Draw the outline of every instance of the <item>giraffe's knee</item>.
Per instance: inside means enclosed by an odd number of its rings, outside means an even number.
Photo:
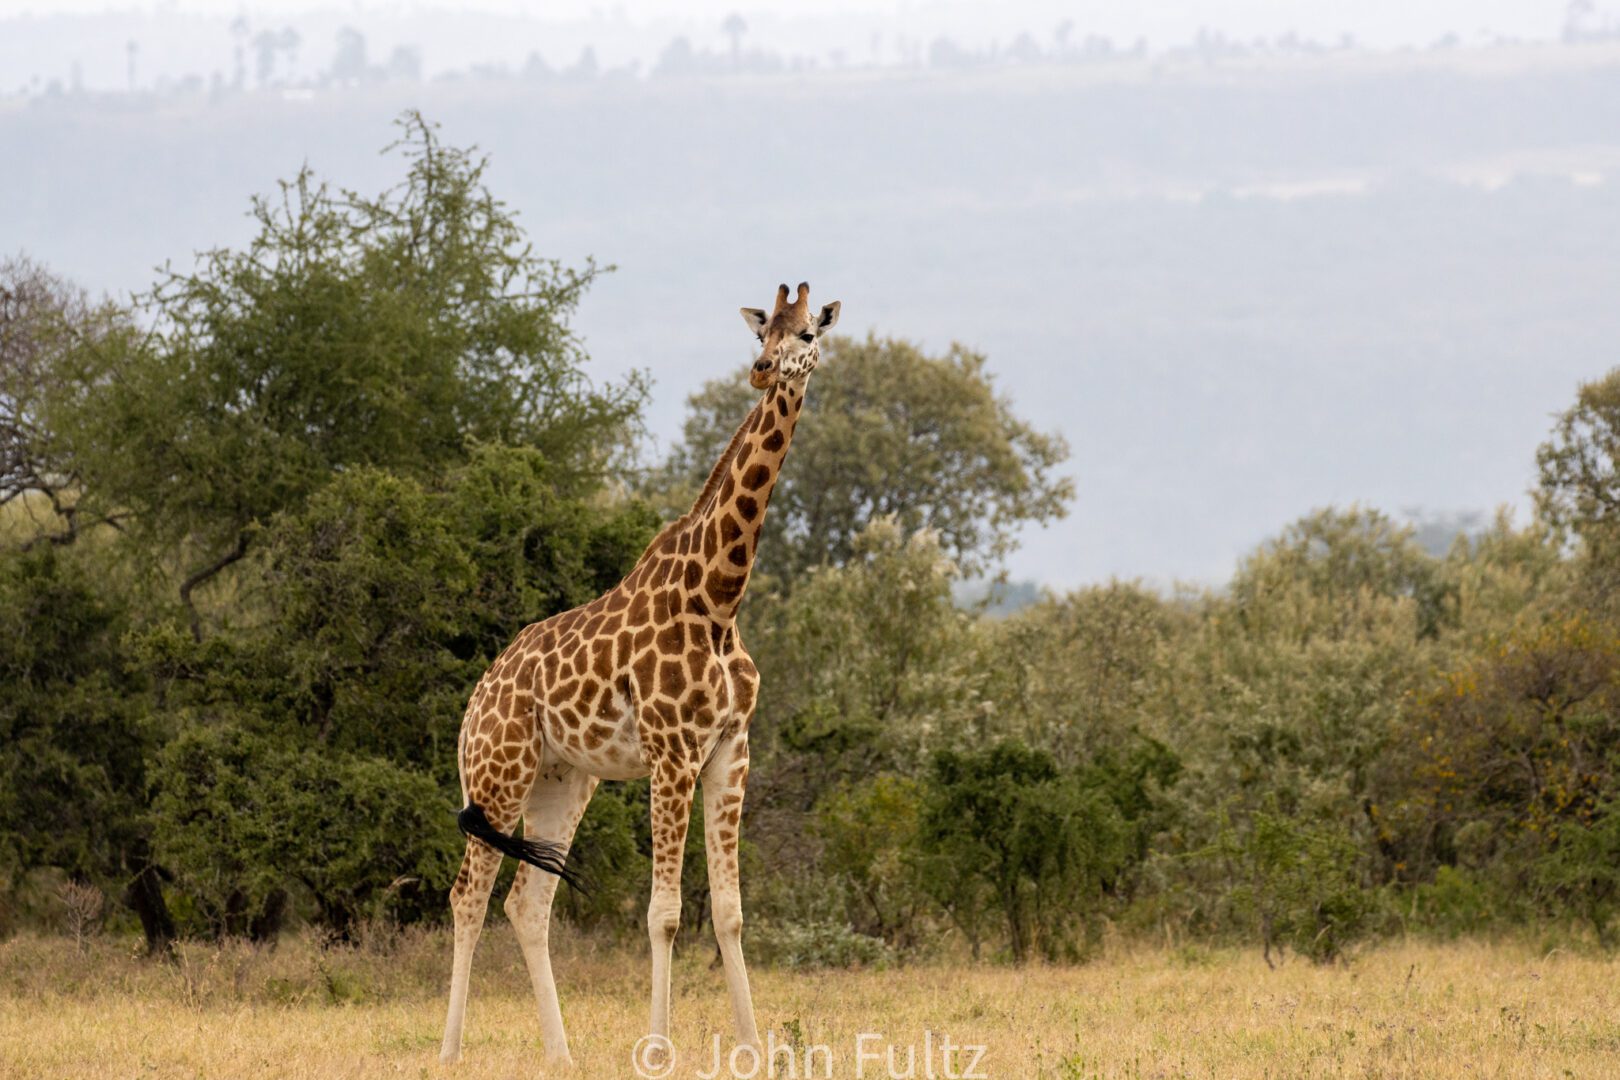
[[[481,918],[499,869],[500,858],[498,854],[477,844],[470,844],[457,876],[450,890],[450,901],[453,913],[459,921],[465,914],[476,914]]]
[[[536,924],[543,930],[548,924],[556,879],[549,875],[539,874],[524,867],[503,902],[503,908],[510,922],[517,926]]]
[[[743,926],[743,914],[740,899],[732,896],[714,896],[712,902],[712,921],[717,937],[722,940],[740,939]]]
[[[503,901],[502,907],[509,921],[515,925],[522,925],[530,916],[530,911],[532,907],[532,899],[519,883],[514,885]]]
[[[681,899],[678,891],[655,891],[649,904],[648,913],[648,925],[649,935],[655,943],[666,944],[673,941],[679,928],[681,913]]]
[[[453,884],[449,893],[449,897],[453,912],[459,915],[476,895],[474,877],[469,867],[464,865]]]
[[[475,940],[480,933],[485,919],[488,896],[475,893],[468,889],[457,891],[453,889],[451,896],[451,909],[454,929],[458,938],[471,934]]]

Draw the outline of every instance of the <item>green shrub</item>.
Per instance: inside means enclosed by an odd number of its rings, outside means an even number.
[[[1368,887],[1359,869],[1364,853],[1346,828],[1336,823],[1313,823],[1265,809],[1254,813],[1244,828],[1224,828],[1217,850],[1209,853],[1234,869],[1226,901],[1238,918],[1256,926],[1269,964],[1272,950],[1284,947],[1319,963],[1336,959],[1348,944],[1366,932],[1376,907],[1376,892]]]
[[[987,906],[994,908],[1005,924],[1012,961],[1022,964],[1035,950],[1049,959],[1074,959],[1080,952],[1076,929],[1095,927],[1105,882],[1113,879],[1129,859],[1130,828],[1119,808],[1083,774],[1061,772],[1051,755],[1008,739],[978,753],[939,752],[934,758],[917,835],[924,886],[969,938],[977,956]]]
[[[917,781],[891,774],[880,774],[865,782],[836,790],[820,801],[816,814],[816,832],[823,845],[823,861],[830,869],[851,927],[859,934],[880,939],[899,951],[914,949],[923,930],[923,910],[928,903],[915,854],[924,788]]]
[[[1559,829],[1550,847],[1533,866],[1533,879],[1553,914],[1570,914],[1588,926],[1604,948],[1614,948],[1616,915],[1620,913],[1620,805],[1605,803],[1598,807],[1590,824],[1568,823]]]
[[[764,964],[793,968],[846,968],[882,966],[892,961],[895,955],[882,939],[861,934],[846,924],[828,919],[796,923],[764,922],[748,931],[747,946],[751,957]]]
[[[361,919],[386,915],[406,921],[439,916],[464,845],[454,826],[454,801],[426,777],[381,760],[327,752],[323,748],[283,746],[232,725],[193,728],[172,741],[159,756],[154,773],[152,815],[158,852],[196,902],[208,929],[217,934],[273,935],[289,900],[307,895],[321,924],[346,940]]]
[[[1501,921],[1503,913],[1501,900],[1494,885],[1476,872],[1465,867],[1439,866],[1432,882],[1420,884],[1413,889],[1411,905],[1412,922],[1449,939],[1487,930]]]
[[[637,809],[624,799],[621,784],[600,784],[577,828],[570,855],[587,878],[588,893],[560,885],[555,901],[558,914],[585,929],[627,927],[641,919],[645,908],[637,908],[636,901],[650,877],[650,857],[637,846]]]

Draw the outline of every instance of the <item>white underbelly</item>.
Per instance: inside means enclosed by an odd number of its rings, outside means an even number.
[[[605,717],[598,712],[576,723],[550,714],[542,719],[543,761],[564,763],[601,779],[616,780],[636,779],[649,775],[650,769],[644,760],[638,726],[628,699],[615,700],[614,715]]]
[[[639,750],[627,751],[616,749],[611,754],[578,754],[566,753],[560,756],[570,764],[584,772],[604,780],[627,780],[643,778],[650,774],[650,770],[640,757]]]

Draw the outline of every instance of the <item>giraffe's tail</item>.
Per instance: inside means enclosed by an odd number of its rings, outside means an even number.
[[[470,802],[459,812],[457,820],[461,832],[470,838],[479,840],[502,854],[524,862],[558,877],[580,892],[587,891],[585,882],[577,868],[568,864],[565,846],[550,841],[513,836],[500,831],[491,824],[483,808],[475,803]]]

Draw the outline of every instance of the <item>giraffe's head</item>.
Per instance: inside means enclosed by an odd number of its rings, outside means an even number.
[[[750,370],[750,384],[756,389],[766,389],[778,383],[806,379],[819,363],[820,337],[837,324],[841,303],[835,302],[823,306],[818,313],[812,314],[809,307],[809,287],[807,283],[799,283],[796,300],[790,303],[788,285],[780,284],[773,312],[769,315],[762,309],[742,308],[741,312],[749,328],[760,341],[763,349]]]

